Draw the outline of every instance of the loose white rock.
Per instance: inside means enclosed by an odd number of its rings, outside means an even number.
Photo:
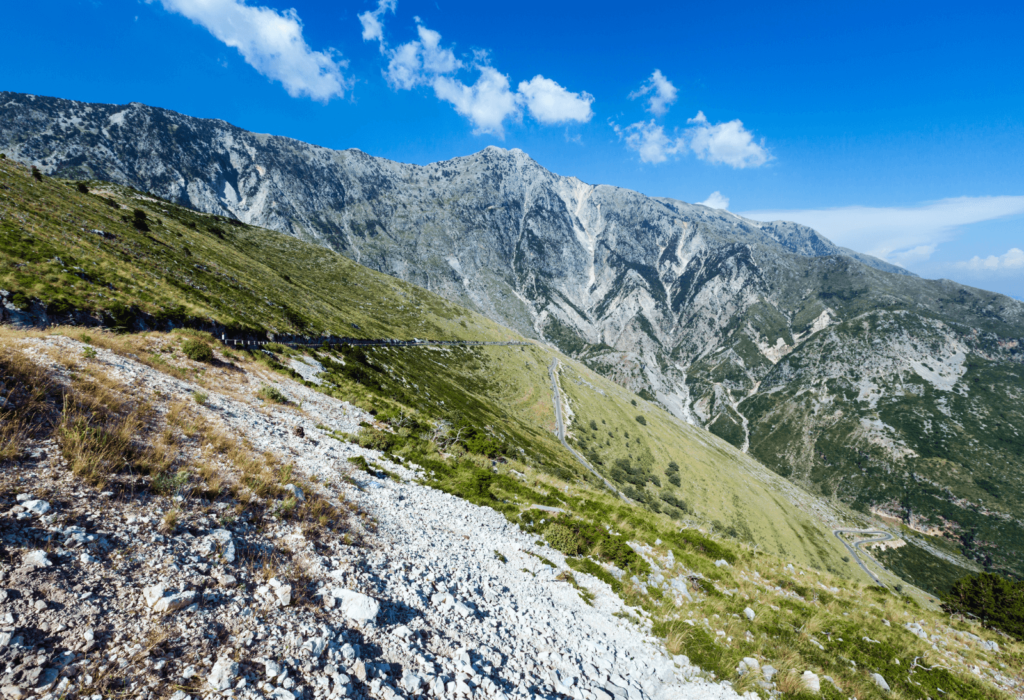
[[[820,693],[820,679],[816,674],[808,670],[803,673],[801,679],[804,688],[809,692],[816,693]]]
[[[37,569],[46,568],[53,565],[53,562],[49,559],[44,551],[40,550],[32,550],[24,555],[23,560],[23,567],[30,569]]]
[[[238,673],[238,664],[230,659],[222,658],[215,663],[207,680],[210,686],[218,692],[222,692],[231,688],[234,679]]]

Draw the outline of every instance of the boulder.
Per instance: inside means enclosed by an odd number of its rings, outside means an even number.
[[[816,674],[808,670],[803,673],[801,677],[801,681],[803,686],[807,691],[815,694],[820,693],[820,679]]]
[[[877,686],[886,692],[890,692],[890,688],[884,677],[877,673],[872,673],[871,677],[875,684]]]
[[[335,588],[331,592],[335,599],[340,600],[340,610],[350,619],[361,624],[374,621],[379,613],[380,606],[377,600],[369,596],[345,588]]]
[[[237,663],[230,659],[226,658],[220,658],[214,665],[207,679],[207,681],[212,688],[219,692],[223,692],[231,688],[234,679],[238,674],[239,667]]]
[[[32,550],[24,555],[23,560],[23,567],[30,570],[42,569],[53,565],[53,562],[47,558],[47,554],[42,550]]]
[[[21,506],[28,511],[38,516],[42,516],[51,510],[50,504],[47,501],[35,499],[37,500],[29,500],[22,502]]]
[[[154,604],[151,608],[156,612],[166,613],[174,612],[193,604],[196,600],[198,596],[197,591],[187,591],[163,597]]]

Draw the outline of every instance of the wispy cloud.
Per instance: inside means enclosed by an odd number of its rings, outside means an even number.
[[[723,195],[719,191],[715,191],[705,200],[699,204],[717,209],[727,210],[730,202],[729,198]]]
[[[301,19],[293,8],[280,12],[269,8],[248,6],[243,0],[158,0],[166,10],[182,15],[208,30],[216,38],[228,46],[237,49],[247,63],[269,79],[280,82],[291,97],[306,97],[325,102],[334,97],[343,97],[351,82],[342,74],[347,65],[333,49],[313,51],[303,38]]]
[[[374,16],[369,37],[364,25],[364,39],[378,39],[389,60],[385,73],[388,83],[394,90],[410,90],[423,86],[430,86],[438,98],[449,103],[473,124],[475,133],[487,133],[503,138],[506,121],[522,121],[524,110],[540,124],[587,123],[592,117],[593,96],[585,92],[572,92],[542,74],[520,83],[514,91],[507,76],[491,66],[486,52],[476,51],[468,64],[456,56],[454,49],[441,45],[441,35],[419,23],[417,27],[418,38],[390,50],[384,49],[383,30],[378,31],[379,16]],[[475,69],[479,75],[474,83],[468,85],[455,75],[465,69]]]
[[[788,210],[766,210],[743,212],[742,216],[759,221],[787,220],[810,226],[837,244],[904,265],[928,259],[938,244],[949,240],[955,235],[957,227],[1024,213],[1024,196],[988,196],[951,198],[903,207],[875,207],[853,206],[828,209]]]
[[[677,100],[677,88],[662,74],[660,70],[656,69],[649,79],[637,90],[629,94],[628,98],[632,100],[650,94],[647,110],[657,116],[662,116],[668,112],[669,106]]]
[[[611,124],[616,133],[625,140],[627,148],[636,151],[639,155],[642,162],[654,164],[665,162],[670,157],[678,154],[686,149],[687,145],[686,140],[681,137],[671,137],[665,134],[664,128],[653,120],[646,122],[638,122],[622,128],[613,122]]]
[[[376,41],[380,42],[381,51],[384,52],[386,44],[384,40],[382,18],[385,13],[390,12],[394,13],[397,4],[397,0],[379,0],[377,8],[371,11],[367,11],[358,15],[360,21],[363,28],[362,37],[364,41]]]
[[[971,260],[955,263],[955,267],[975,271],[987,271],[994,272],[1016,270],[1024,270],[1024,250],[1017,248],[1012,248],[1000,256],[991,255],[984,258],[975,255]]]

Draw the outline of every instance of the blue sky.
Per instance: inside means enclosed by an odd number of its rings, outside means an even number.
[[[336,148],[356,147],[374,155],[420,164],[470,153],[491,144],[521,148],[554,172],[692,202],[706,202],[761,219],[784,218],[811,225],[838,243],[900,263],[924,276],[948,278],[1024,298],[1024,11],[1019,3],[786,3],[670,3],[635,6],[594,2],[471,3],[442,0],[360,0],[353,2],[210,0],[71,0],[63,2],[10,4],[0,49],[0,89],[110,103],[138,101]]]

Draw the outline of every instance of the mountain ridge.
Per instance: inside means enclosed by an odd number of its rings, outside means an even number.
[[[1023,572],[1024,498],[1019,497],[1024,460],[1017,445],[1024,432],[1024,417],[1012,398],[1024,394],[1024,303],[945,280],[925,280],[860,254],[851,255],[807,227],[785,222],[753,222],[728,212],[552,174],[521,151],[489,147],[477,153],[419,167],[381,159],[356,150],[334,151],[283,137],[252,134],[218,121],[200,120],[134,103],[126,108],[3,93],[0,97],[0,150],[58,176],[120,181],[179,203],[290,234],[344,254],[355,261],[439,294],[528,336],[542,338],[631,390],[748,451],[774,470],[817,492],[943,532],[950,543],[991,567]]]

